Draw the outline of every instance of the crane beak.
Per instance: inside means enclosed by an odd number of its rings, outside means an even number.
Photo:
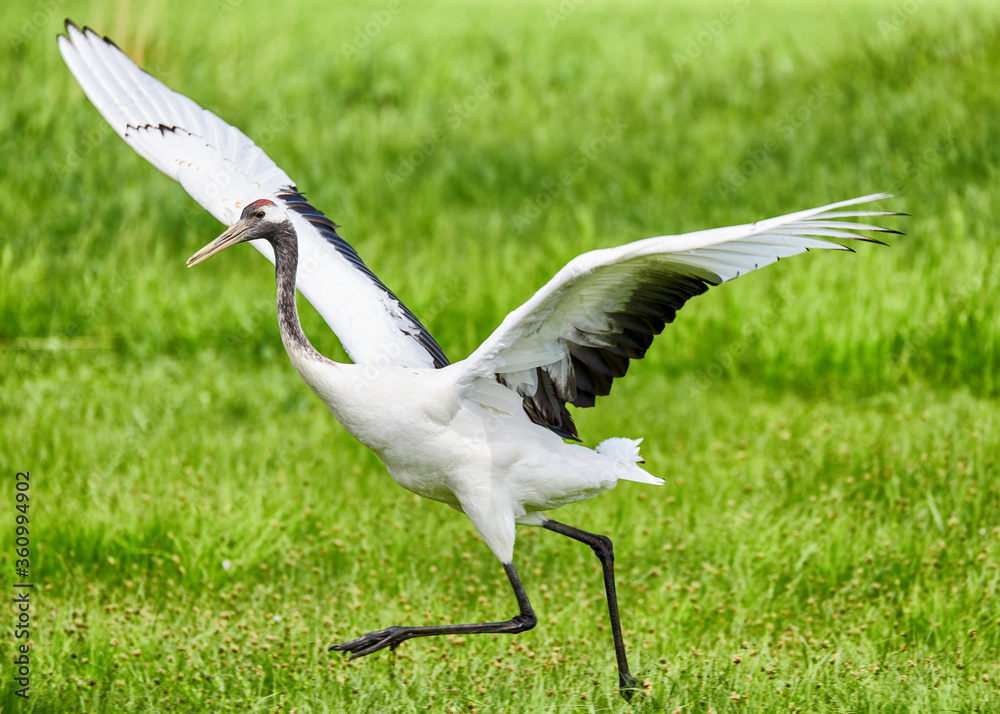
[[[187,267],[192,267],[206,260],[210,257],[235,244],[243,242],[245,233],[247,228],[243,221],[239,221],[224,233],[190,257],[187,262]]]

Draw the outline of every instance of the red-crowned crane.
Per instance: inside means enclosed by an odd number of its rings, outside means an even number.
[[[183,184],[195,199],[232,227],[189,259],[191,267],[232,245],[250,241],[276,264],[278,322],[283,343],[295,370],[349,432],[378,455],[395,481],[406,489],[464,512],[503,566],[517,599],[518,614],[503,622],[425,626],[392,626],[331,647],[361,657],[416,637],[449,634],[518,633],[535,627],[536,618],[513,562],[516,524],[539,526],[590,545],[602,564],[622,696],[629,698],[640,688],[628,667],[618,613],[611,540],[552,520],[543,512],[598,495],[624,480],[657,485],[664,482],[640,467],[639,440],[611,438],[592,449],[563,440],[579,436],[566,405],[589,407],[625,374],[631,360],[642,358],[653,340],[688,299],[740,275],[809,249],[850,249],[829,239],[872,240],[853,231],[898,232],[843,219],[898,214],[854,207],[888,197],[877,194],[750,224],[648,239],[580,255],[562,269],[526,303],[509,314],[495,332],[466,360],[449,365],[436,343],[335,232],[336,226],[306,203],[291,181],[244,135],[141,71],[109,41],[67,22],[68,37],[59,37],[63,56],[93,102],[137,151]],[[319,355],[301,329],[296,308],[296,286],[316,306],[344,344],[356,364],[339,364]],[[396,345],[392,360],[373,368],[382,344]],[[227,176],[225,189],[209,190],[218,174]],[[305,261],[319,261],[320,269],[303,271]]]

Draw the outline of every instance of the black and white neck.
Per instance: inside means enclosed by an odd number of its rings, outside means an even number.
[[[291,222],[287,220],[275,225],[274,233],[265,238],[271,243],[275,256],[275,272],[277,287],[277,316],[283,343],[290,356],[294,361],[293,350],[301,358],[326,363],[331,362],[314,348],[302,329],[297,311],[296,298],[296,276],[298,260],[298,250],[296,236]]]
[[[293,223],[285,209],[268,199],[259,199],[246,206],[239,220],[232,227],[191,257],[188,262],[189,266],[197,265],[212,256],[233,245],[254,240],[265,240],[273,249],[277,287],[277,314],[282,339],[291,360],[301,374],[305,364],[334,364],[319,353],[311,344],[301,328],[296,305],[296,280],[299,254],[298,237]]]

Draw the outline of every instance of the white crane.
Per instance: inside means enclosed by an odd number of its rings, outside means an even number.
[[[504,322],[469,358],[451,365],[431,354],[437,346],[404,308],[385,309],[387,290],[334,231],[334,225],[308,205],[286,178],[245,136],[143,73],[107,40],[67,24],[69,39],[59,37],[64,56],[90,97],[129,142],[154,163],[181,180],[190,193],[234,225],[188,260],[190,267],[234,244],[250,241],[276,263],[278,321],[283,342],[295,370],[349,432],[378,455],[394,480],[406,489],[464,512],[506,570],[520,611],[508,621],[418,627],[394,626],[330,647],[360,657],[415,637],[446,634],[517,633],[534,627],[537,621],[513,562],[516,524],[539,526],[590,545],[602,564],[622,696],[631,697],[639,685],[629,670],[619,621],[611,540],[552,520],[544,512],[576,501],[591,498],[625,480],[661,485],[663,481],[640,468],[639,440],[612,438],[591,449],[564,441],[578,435],[567,405],[591,407],[647,348],[688,299],[747,272],[810,249],[850,249],[829,239],[871,240],[854,231],[898,232],[843,219],[898,214],[853,207],[889,197],[881,193],[750,224],[649,239],[579,255]],[[295,288],[312,285],[314,301],[349,351],[356,364],[338,364],[317,353],[304,334],[297,316]],[[373,370],[364,364],[380,338],[401,345],[416,341],[427,353],[414,364],[404,357]],[[124,113],[101,108],[127,87],[142,87],[146,113],[138,125]],[[229,175],[241,176],[244,184],[221,204],[208,198],[206,178],[224,162]],[[362,297],[323,288],[330,272],[303,273],[303,261],[318,254],[326,256],[324,271],[336,271],[335,282],[348,277]],[[341,308],[355,317],[365,313],[372,322],[339,319]],[[245,160],[234,150],[216,149],[242,142]],[[332,256],[321,240],[337,246]],[[204,138],[211,127],[216,144]]]

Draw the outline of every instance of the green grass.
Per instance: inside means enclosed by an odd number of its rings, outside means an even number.
[[[829,9],[793,3],[547,3],[305,3],[281,12],[259,0],[123,5],[71,2],[4,7],[0,117],[0,447],[0,589],[13,597],[14,473],[30,468],[34,598],[31,700],[13,696],[11,648],[0,657],[2,711],[376,711],[987,712],[1000,710],[1000,479],[1000,270],[998,266],[1000,15],[986,3],[845,3]],[[515,609],[503,573],[463,516],[394,487],[375,457],[348,437],[288,365],[275,325],[273,272],[248,248],[188,272],[183,260],[221,231],[211,217],[113,135],[64,68],[53,39],[65,15],[108,34],[147,69],[256,138],[430,329],[453,360],[467,354],[565,262],[582,251],[651,236],[748,221],[885,189],[903,194],[886,205],[913,216],[886,221],[909,235],[850,254],[814,253],[785,261],[694,300],[599,408],[576,412],[585,444],[614,435],[643,436],[647,469],[668,479],[661,490],[632,484],[558,512],[562,521],[614,536],[624,628],[631,664],[651,689],[646,704],[620,701],[597,561],[583,546],[535,529],[522,529],[515,554],[540,626],[515,638],[426,639],[350,663],[325,645],[391,624],[476,621],[508,617]],[[302,305],[304,328],[323,353],[342,360],[344,352],[314,311]],[[583,146],[593,157],[558,193],[550,187]],[[15,612],[7,605],[2,638],[13,646]]]

